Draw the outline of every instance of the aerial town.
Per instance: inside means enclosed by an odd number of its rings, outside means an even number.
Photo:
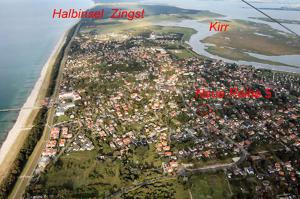
[[[212,188],[199,188],[205,198],[261,198],[282,198],[297,199],[300,194],[300,117],[300,76],[295,74],[279,72],[234,64],[209,59],[194,54],[190,47],[182,43],[183,34],[174,32],[164,33],[149,32],[133,33],[128,32],[99,34],[82,31],[75,37],[64,69],[59,98],[56,107],[55,125],[51,127],[51,134],[35,171],[35,175],[26,191],[26,198],[58,198],[70,195],[83,198],[190,198],[188,193],[196,191],[194,187],[206,187],[200,179],[215,178]],[[259,91],[262,97],[253,97],[246,94],[242,97],[229,95],[231,87],[240,90],[250,89]],[[204,98],[198,96],[199,91],[204,89],[210,91],[225,91],[225,96]],[[214,190],[213,186],[218,187],[218,191]]]

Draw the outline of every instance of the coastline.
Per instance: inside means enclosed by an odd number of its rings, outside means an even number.
[[[19,113],[17,119],[15,123],[7,135],[5,140],[2,144],[0,151],[0,182],[4,179],[10,166],[13,162],[15,158],[23,144],[26,137],[27,132],[31,129],[33,120],[35,117],[35,115],[39,109],[24,109],[24,107],[31,107],[40,106],[39,102],[45,98],[46,92],[49,82],[47,82],[47,77],[51,76],[51,72],[56,58],[66,41],[68,33],[70,29],[68,29],[62,35],[57,42],[48,59],[41,69],[40,75],[33,88],[29,96],[28,96]]]

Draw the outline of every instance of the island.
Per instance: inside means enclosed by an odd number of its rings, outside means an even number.
[[[231,28],[225,32],[215,34],[206,38],[202,40],[202,42],[210,45],[206,49],[209,53],[232,60],[240,60],[245,61],[262,63],[274,65],[289,65],[283,63],[267,60],[261,59],[248,53],[253,53],[270,56],[289,55],[300,55],[300,38],[290,33],[285,33],[285,32],[276,30],[265,24],[242,20],[233,20],[229,22]],[[300,65],[296,65],[292,67],[300,67]]]

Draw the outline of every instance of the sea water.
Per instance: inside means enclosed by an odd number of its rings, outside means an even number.
[[[57,43],[66,30],[76,23],[76,20],[66,19],[52,19],[52,13],[54,9],[68,9],[72,8],[77,9],[86,9],[92,6],[93,2],[89,0],[76,0],[72,1],[68,0],[1,0],[0,3],[0,109],[15,108],[20,108],[25,102],[40,75],[43,66],[51,54]],[[16,120],[19,112],[0,112],[0,143],[3,142],[8,132]]]

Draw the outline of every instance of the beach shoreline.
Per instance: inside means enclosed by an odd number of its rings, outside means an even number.
[[[30,94],[27,98],[21,109],[18,114],[17,120],[7,135],[5,140],[2,144],[0,151],[0,182],[6,177],[5,172],[7,172],[10,166],[13,162],[15,160],[16,156],[19,152],[19,150],[22,146],[27,136],[22,136],[22,134],[31,129],[33,120],[31,118],[34,114],[34,118],[38,109],[36,107],[42,106],[41,105],[40,101],[46,97],[46,91],[48,87],[47,79],[51,74],[54,63],[56,58],[66,41],[68,33],[69,33],[69,29],[64,32],[57,42],[48,59],[41,69],[40,75],[35,84]],[[35,109],[28,109],[28,107],[35,107]],[[15,154],[9,154],[13,152]]]

